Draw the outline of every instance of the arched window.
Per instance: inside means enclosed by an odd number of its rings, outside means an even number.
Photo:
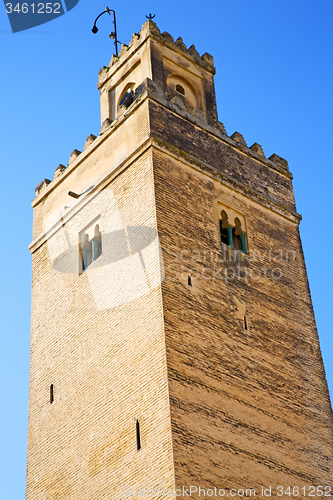
[[[92,240],[92,262],[94,262],[101,255],[102,251],[101,233],[99,229],[98,223],[95,227],[94,232],[94,237]]]
[[[220,233],[221,243],[247,254],[247,249],[245,231],[244,225],[238,217],[233,217],[232,210],[229,211],[229,214],[226,210],[222,210],[220,216],[219,224],[220,226]]]
[[[179,84],[177,84],[176,87],[176,91],[180,94],[184,96],[185,96],[185,90],[183,86]]]
[[[99,258],[102,253],[102,238],[99,224],[95,224],[95,226],[90,226],[90,228],[86,229],[82,236],[81,243],[81,268],[82,272],[86,270],[88,266]]]
[[[197,108],[198,108],[198,102],[197,91],[194,85],[188,80],[177,74],[172,74],[167,77],[167,85],[170,92],[171,99],[175,96],[181,96],[188,111],[191,112]]]
[[[126,84],[122,91],[119,98],[118,99],[118,108],[122,108],[122,107],[126,108],[130,106],[132,103],[134,99],[134,90],[137,85],[133,82]]]

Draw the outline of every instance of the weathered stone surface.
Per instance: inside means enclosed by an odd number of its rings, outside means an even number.
[[[194,44],[192,44],[189,48],[188,50],[189,54],[190,54],[195,57],[198,58],[200,58],[200,55],[196,49]]]
[[[261,492],[262,483],[275,489],[282,484],[305,484],[307,488],[319,479],[326,484],[332,475],[332,415],[321,358],[297,225],[249,200],[240,189],[238,193],[194,167],[195,160],[179,154],[178,148],[154,151],[154,164],[157,219],[165,266],[168,271],[162,285],[176,482],[176,487],[189,487],[194,480],[204,488],[223,483],[226,489],[253,488]],[[248,262],[243,262],[236,251],[229,252],[229,262],[223,255],[220,242],[217,200],[236,209],[246,217],[248,232],[248,249],[253,258]],[[231,148],[220,159],[226,161]],[[192,275],[192,286],[188,286],[188,275]],[[274,175],[268,181],[275,188]],[[247,320],[247,331],[244,327],[244,316]],[[212,161],[213,152],[207,160]]]
[[[72,214],[71,222],[59,216],[60,229],[49,235],[46,244],[38,245],[32,256],[32,320],[27,492],[27,500],[42,498],[67,500],[82,499],[90,500],[92,491],[97,498],[122,498],[127,484],[138,484],[144,479],[149,484],[162,484],[169,489],[174,488],[171,429],[165,349],[164,326],[161,311],[161,291],[159,286],[146,295],[113,307],[103,307],[103,301],[112,295],[117,284],[113,273],[107,271],[107,266],[124,258],[117,243],[117,231],[114,238],[105,236],[107,223],[112,237],[112,222],[119,211],[124,227],[152,228],[156,235],[156,217],[154,203],[154,186],[151,153],[149,149],[133,161],[103,190],[81,209]],[[88,274],[78,274],[79,249],[77,240],[79,232],[100,214],[101,220],[103,249],[100,264],[101,275],[99,291],[93,290]],[[92,153],[93,158],[83,163],[81,173],[71,172],[45,202],[45,207],[38,205],[35,212],[58,208],[62,195],[67,199],[68,186],[72,185],[80,193],[92,164],[96,180],[103,163],[104,168],[117,158],[112,139],[108,138],[99,151]],[[122,277],[121,289],[137,287],[141,277],[130,269],[126,280]],[[136,418],[140,421],[141,450],[137,452],[136,439]],[[159,266],[158,261],[149,263],[149,270],[155,274]],[[54,402],[50,405],[50,384],[54,384]]]
[[[59,164],[55,171],[53,179],[54,179],[60,175],[66,168],[67,167],[61,164]]]
[[[112,67],[119,59],[119,57],[118,57],[113,54],[112,55],[109,66]]]
[[[219,121],[218,121],[213,124],[213,127],[221,132],[226,135],[226,130],[223,123]]]
[[[95,141],[96,137],[95,135],[91,134],[87,137],[87,138],[85,142],[84,149],[85,149],[91,145],[89,144],[91,144]]]
[[[236,131],[230,137],[237,142],[245,146],[247,146],[247,145],[243,136],[243,135]]]
[[[179,96],[174,96],[171,100],[170,102],[178,108],[183,110],[187,110],[186,109],[185,103],[183,98]]]
[[[69,164],[75,160],[81,153],[82,152],[76,149],[71,153],[69,160]]]
[[[129,46],[130,47],[131,47],[137,43],[140,39],[140,33],[133,33]]]
[[[201,121],[206,121],[206,120],[205,116],[202,110],[197,108],[193,111],[193,113],[192,114]]]
[[[158,27],[155,22],[151,20],[147,20],[143,25],[141,30],[140,33],[142,35],[146,34],[144,33],[149,33],[153,35],[159,35],[160,33],[160,31]]]
[[[180,37],[175,41],[177,42],[175,42],[178,47],[185,51],[187,51],[187,47],[183,41],[184,40]]]
[[[165,41],[170,43],[174,43],[174,39],[171,34],[170,34],[167,32],[163,32],[162,35]]]
[[[102,124],[100,133],[104,133],[110,126],[112,124],[112,120],[108,118],[106,118],[103,122]]]
[[[38,196],[41,192],[41,191],[45,189],[45,188],[50,183],[52,182],[48,179],[44,179],[35,189],[35,195]]]
[[[265,157],[265,155],[262,148],[260,144],[256,143],[255,143],[249,148],[253,151],[261,156]]]
[[[128,49],[128,45],[127,45],[123,43],[121,46],[121,49],[119,53],[119,58],[123,56],[127,51]]]
[[[272,154],[268,159],[277,164],[283,168],[284,168],[287,170],[289,170],[288,161],[283,158],[279,156],[276,154]]]
[[[207,53],[204,53],[201,57],[201,59],[209,64],[214,67],[213,56],[206,52]]]
[[[197,128],[187,120],[181,116],[172,115],[163,107],[151,101],[150,106],[152,135],[188,154],[210,164],[218,172],[224,174],[259,194],[264,198],[273,200],[276,204],[285,206],[290,210],[295,213],[295,202],[292,187],[291,177],[283,175],[239,150],[229,146],[229,144],[212,135],[207,131]]]

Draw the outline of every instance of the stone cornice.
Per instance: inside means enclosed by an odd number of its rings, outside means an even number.
[[[163,152],[173,158],[215,179],[234,190],[239,194],[243,195],[265,207],[288,220],[296,224],[300,223],[302,216],[284,205],[278,203],[270,197],[266,196],[229,175],[220,171],[208,163],[197,159],[197,158],[157,137],[151,136],[153,147]]]

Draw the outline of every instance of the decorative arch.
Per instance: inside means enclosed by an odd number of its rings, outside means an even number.
[[[239,232],[237,231],[241,230],[241,228],[242,224],[239,218],[235,216],[234,221],[235,232]]]
[[[180,96],[185,99],[185,103],[190,109],[196,109],[198,106],[198,100],[197,93],[193,85],[187,80],[183,77],[177,74],[173,73],[173,74],[169,75],[167,79],[167,85],[172,94]]]
[[[226,208],[220,211],[219,217],[220,233],[221,243],[247,254],[245,223],[244,217],[235,215],[237,214],[231,209]]]
[[[225,210],[222,210],[221,213],[221,220],[222,224],[225,224],[228,220],[228,216]]]

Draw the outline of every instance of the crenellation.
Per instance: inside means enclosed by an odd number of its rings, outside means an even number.
[[[62,173],[66,168],[63,164],[59,164],[55,171],[54,175],[53,180],[58,177],[58,176],[62,174]]]
[[[146,39],[151,36],[165,45],[176,50],[180,50],[185,53],[198,64],[215,73],[215,69],[213,63],[213,57],[206,52],[201,57],[193,43],[187,50],[187,48],[181,37],[180,37],[175,41],[172,35],[167,32],[160,33],[160,31],[154,22],[149,19],[142,27],[139,33],[133,33],[132,38],[128,46],[124,43],[117,58],[113,53],[109,66],[103,66],[99,73],[99,80],[98,87],[102,86],[109,77],[108,72],[108,68],[111,68],[119,62],[123,63],[125,57],[130,57]]]
[[[68,164],[72,163],[81,153],[82,152],[76,149],[74,149],[70,155],[69,161]]]
[[[102,134],[112,125],[113,121],[111,119],[107,118],[103,121],[100,132],[100,134]]]
[[[44,179],[35,189],[35,195],[38,196],[51,182],[52,181],[48,179]]]
[[[119,53],[119,58],[120,58],[128,51],[129,47],[129,46],[123,43],[122,43],[120,52]]]
[[[175,44],[184,51],[187,52],[187,50],[188,50],[186,45],[183,41],[182,37],[180,37],[176,40]]]
[[[250,148],[252,151],[261,156],[265,158],[265,155],[262,148],[260,144],[256,143],[254,143]]]
[[[105,74],[106,73],[108,72],[108,68],[107,66],[103,66],[99,71],[98,76],[99,74],[99,78],[102,78]]]
[[[213,57],[212,55],[206,52],[201,56],[201,59],[208,64],[213,68],[214,68],[214,64]]]
[[[192,114],[195,118],[199,119],[200,122],[206,122],[206,118],[202,110],[198,108],[196,108],[192,113]]]
[[[140,40],[141,36],[140,31],[139,33],[135,33],[135,31],[132,35],[131,40],[129,44],[130,49],[133,45],[134,45]]]
[[[152,34],[153,35],[160,35],[161,33],[158,27],[154,21],[148,19],[142,26],[141,32],[140,30],[141,35],[148,33]]]
[[[200,59],[200,55],[196,49],[194,44],[193,44],[189,47],[188,52],[188,53],[194,57],[194,58],[199,59]]]
[[[246,142],[243,136],[243,135],[236,131],[230,137],[238,143],[243,145],[246,146],[247,146]]]
[[[110,62],[109,67],[112,67],[119,59],[119,57],[115,56],[117,55],[112,54]]]
[[[288,171],[289,171],[288,161],[281,157],[276,154],[272,154],[269,158],[269,160],[270,160]]]
[[[174,41],[174,37],[173,39],[172,35],[167,32],[163,32],[162,35],[162,36],[164,39],[164,41],[166,41],[172,44],[176,43]]]
[[[227,141],[251,156],[262,159],[267,166],[272,166],[278,170],[282,169],[289,172],[287,161],[275,154],[268,159],[265,156],[261,146],[256,142],[250,149],[247,145],[243,135],[236,131],[232,136],[228,137],[224,124],[218,120],[211,126],[212,130],[218,131],[221,135],[222,139]],[[150,97],[152,97],[167,106],[175,112],[179,113],[188,119],[197,123],[204,127],[208,126],[204,115],[202,111],[197,109],[190,113],[186,110],[185,104],[181,96],[176,96],[169,101],[169,100],[165,98],[161,89],[155,82],[147,78],[144,83],[140,86],[140,92],[148,91]]]
[[[226,136],[227,134],[224,124],[221,121],[217,121],[211,126],[215,129],[221,132],[223,136]]]
[[[84,150],[90,146],[95,140],[98,137],[94,136],[96,135],[90,134],[87,138],[85,142],[84,149]]]

